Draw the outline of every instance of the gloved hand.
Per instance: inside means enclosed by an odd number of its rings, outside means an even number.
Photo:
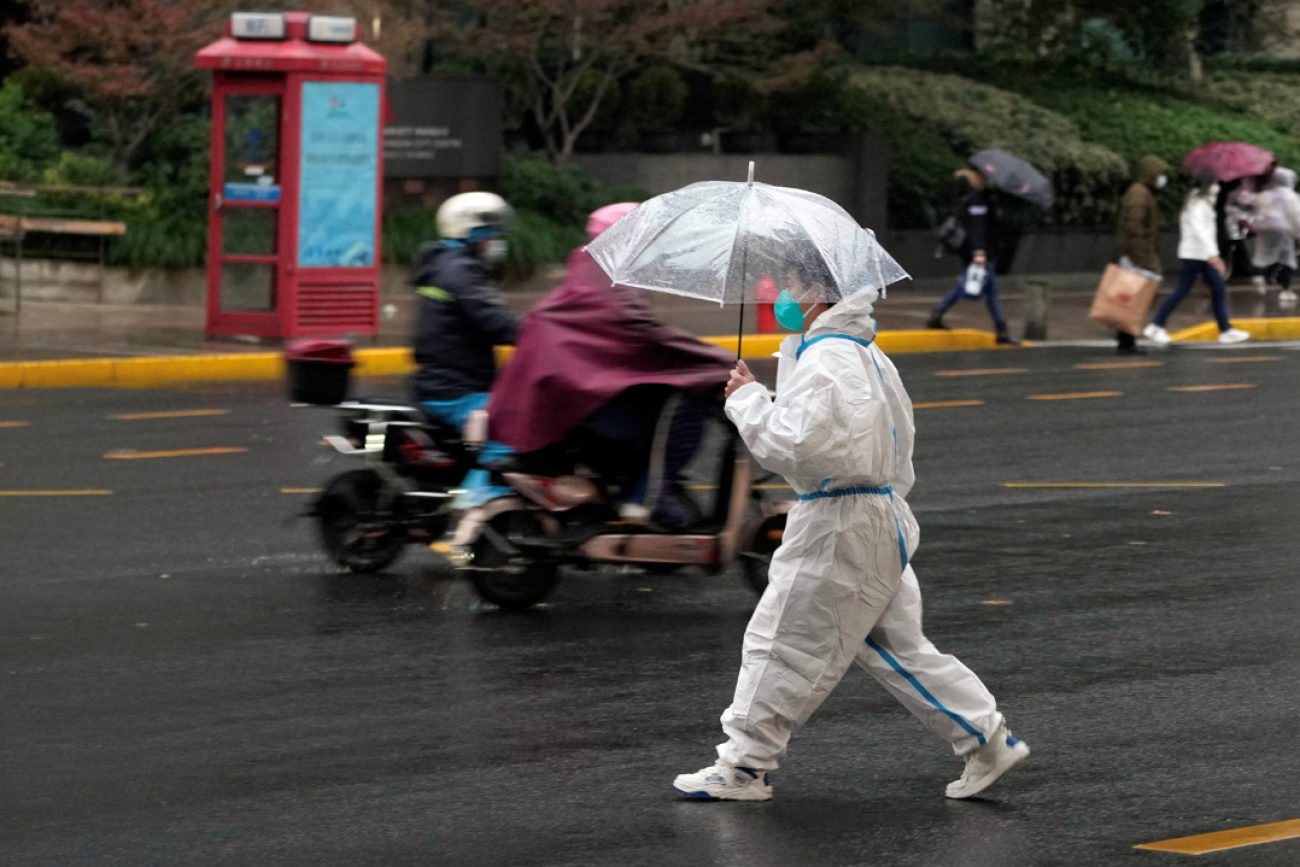
[[[737,360],[736,368],[732,372],[724,393],[724,397],[728,398],[736,391],[745,385],[757,381],[743,360]]]

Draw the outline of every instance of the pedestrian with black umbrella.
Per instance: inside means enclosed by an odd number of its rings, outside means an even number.
[[[970,160],[977,170],[961,169],[955,173],[959,203],[957,211],[946,232],[946,243],[963,258],[963,270],[955,286],[932,312],[926,327],[940,329],[946,328],[942,321],[944,313],[964,297],[984,299],[994,323],[999,344],[1015,345],[1019,342],[1010,337],[1000,303],[996,276],[999,223],[996,202],[991,188],[997,188],[1044,208],[1051,207],[1054,195],[1050,182],[1029,164],[998,149],[988,149],[975,154]]]

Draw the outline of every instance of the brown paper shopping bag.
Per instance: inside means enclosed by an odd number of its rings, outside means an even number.
[[[1137,336],[1144,326],[1146,315],[1159,289],[1160,283],[1111,263],[1105,271],[1089,314],[1090,318],[1117,329]]]

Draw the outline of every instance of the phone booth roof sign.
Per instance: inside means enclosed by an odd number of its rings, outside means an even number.
[[[302,72],[385,75],[387,66],[386,58],[359,42],[355,20],[313,15],[299,11],[259,16],[238,13],[226,22],[226,36],[198,51],[195,60],[195,68],[247,72]]]

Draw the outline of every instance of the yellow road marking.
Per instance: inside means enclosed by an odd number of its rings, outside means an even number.
[[[227,415],[230,409],[198,409],[190,410],[137,413],[113,415],[108,416],[109,419],[118,420],[138,420],[193,417],[214,416]]]
[[[281,488],[280,492],[284,494],[310,494],[319,493],[321,489],[317,488]]]
[[[92,495],[109,495],[114,493],[110,490],[9,490],[0,492],[0,496],[69,496]]]
[[[1247,389],[1256,387],[1252,384],[1221,384],[1219,385],[1180,386],[1168,387],[1167,390],[1174,392],[1201,392],[1221,390]]]
[[[31,423],[27,421],[0,421],[0,428],[14,428],[30,426]]]
[[[1123,483],[1101,482],[1043,482],[1037,483],[1024,482],[1020,483],[1003,483],[1003,487],[1016,488],[1122,488],[1133,487],[1140,488],[1185,487],[1194,488],[1203,487],[1223,487],[1226,483],[1170,482],[1141,482]]]
[[[985,401],[979,400],[954,400],[952,401],[946,401],[926,402],[913,404],[913,409],[924,409],[983,405]]]
[[[1280,357],[1274,356],[1248,356],[1246,357],[1238,357],[1218,358],[1206,359],[1210,363],[1239,363],[1262,362],[1277,361],[1284,360]]]
[[[1196,855],[1217,851],[1300,837],[1300,819],[1297,819],[1192,836],[1139,845],[1133,848]]]
[[[111,452],[104,455],[105,458],[114,459],[133,459],[175,457],[217,454],[239,453],[249,451],[243,447],[215,447],[211,448],[188,449],[164,451],[142,452]]]
[[[1096,391],[1092,392],[1073,393],[1053,394],[1031,395],[1026,398],[1030,400],[1058,400],[1079,399],[1098,398],[1120,396],[1123,392],[1115,391]]]
[[[434,542],[429,545],[429,548],[437,553],[444,555],[450,555],[454,550],[450,544],[443,542]]]
[[[1086,370],[1121,369],[1143,368],[1163,366],[1163,362],[1157,361],[1128,361],[1126,362],[1112,362],[1079,364],[1075,365],[1075,369]]]
[[[1023,368],[994,368],[990,369],[953,370],[937,371],[934,375],[941,376],[970,376],[985,375],[1008,374],[1023,373],[1027,370]]]
[[[1009,601],[1005,600],[987,600],[981,603],[983,604],[990,605],[1006,605],[1013,604]]]

